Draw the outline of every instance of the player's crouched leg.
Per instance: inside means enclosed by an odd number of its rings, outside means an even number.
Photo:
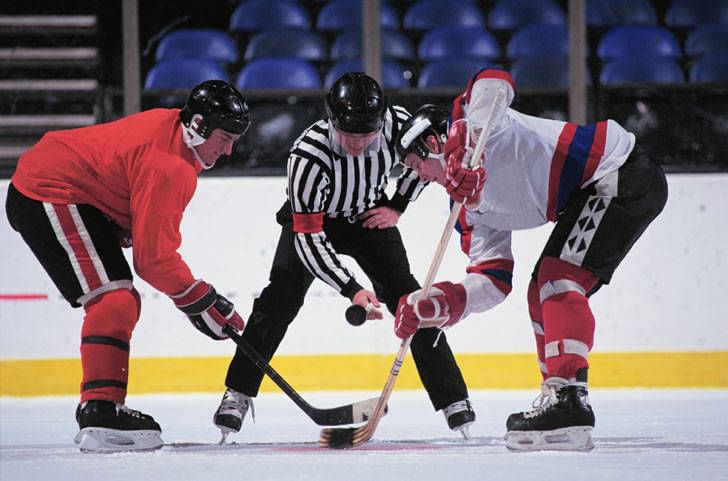
[[[589,365],[588,356],[593,344],[595,320],[589,305],[587,294],[598,285],[599,279],[588,270],[553,257],[546,256],[542,260],[538,274],[538,291],[544,331],[544,352],[546,372],[541,394],[534,404],[535,410],[512,414],[507,421],[506,447],[515,450],[590,450],[593,446],[591,431],[595,424],[595,417],[588,398],[587,374]]]
[[[140,309],[139,294],[133,289],[116,289],[95,297],[84,306],[86,313],[82,329],[81,356],[83,375],[81,390],[81,401],[76,410],[76,418],[80,430],[74,440],[83,452],[109,452],[159,449],[163,444],[160,425],[150,416],[126,407],[125,402],[128,375],[129,345],[132,331],[139,317]]]

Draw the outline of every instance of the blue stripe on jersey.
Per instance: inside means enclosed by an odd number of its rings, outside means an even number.
[[[596,124],[588,124],[590,125],[578,126],[569,145],[568,153],[566,158],[560,175],[558,197],[556,209],[557,213],[562,211],[572,193],[579,188],[585,167],[591,151],[594,139],[596,128]]]
[[[488,275],[501,281],[512,287],[512,277],[513,277],[512,273],[506,270],[496,269],[484,269],[482,272],[483,274]]]

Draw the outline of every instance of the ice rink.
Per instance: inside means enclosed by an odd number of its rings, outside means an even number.
[[[557,452],[511,453],[503,446],[504,422],[510,411],[527,409],[538,391],[475,391],[470,394],[479,419],[471,428],[471,440],[465,442],[447,428],[441,413],[434,413],[423,391],[395,391],[390,401],[390,412],[379,425],[373,440],[358,449],[337,451],[317,447],[320,429],[283,394],[262,394],[255,402],[256,423],[247,415],[242,432],[227,438],[231,444],[218,447],[219,433],[210,420],[220,398],[215,394],[129,396],[128,406],[151,414],[162,424],[165,447],[151,453],[82,454],[71,441],[78,430],[73,417],[77,397],[0,398],[0,477],[3,481],[98,480],[142,480],[146,481],[187,480],[326,480],[369,481],[392,480],[443,481],[482,480],[576,480],[643,481],[728,480],[728,390],[598,390],[590,392],[597,424],[593,434],[596,447],[589,453]],[[308,393],[303,396],[317,408],[333,407],[380,394],[373,392]]]

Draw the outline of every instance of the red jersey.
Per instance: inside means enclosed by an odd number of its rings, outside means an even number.
[[[97,208],[120,226],[132,230],[134,267],[138,275],[155,288],[169,295],[180,293],[194,282],[190,269],[177,252],[181,242],[180,225],[184,210],[195,192],[200,167],[191,151],[183,142],[178,109],[153,109],[111,122],[77,129],[49,132],[34,146],[21,156],[11,181],[18,191],[30,198],[40,201],[61,204],[87,204]]]

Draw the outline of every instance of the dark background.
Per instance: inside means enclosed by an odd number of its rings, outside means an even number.
[[[633,86],[628,88],[600,88],[598,81],[599,66],[590,55],[591,86],[589,90],[588,116],[590,121],[613,118],[637,135],[639,143],[670,172],[705,172],[728,171],[728,85]],[[220,160],[219,167],[203,175],[284,175],[288,149],[291,143],[307,125],[324,116],[322,90],[301,92],[243,92],[248,98],[253,121],[250,131],[238,144],[233,155]],[[92,42],[99,47],[99,59],[91,74],[100,82],[94,110],[98,122],[112,120],[122,115],[121,0],[85,0],[66,2],[32,0],[28,2],[3,2],[0,14],[96,14],[98,19],[98,28],[91,38],[79,39],[79,43]],[[153,65],[156,47],[164,34],[176,28],[200,27],[226,30],[237,1],[217,0],[174,2],[139,0],[142,79]],[[567,92],[520,89],[512,107],[525,113],[566,120],[568,111]],[[422,91],[414,88],[386,92],[391,102],[403,105],[412,111],[423,103],[435,103],[448,107],[459,90]],[[45,98],[28,100],[5,92],[0,106],[2,113],[15,113],[34,101],[38,111],[72,112],[80,104],[72,99],[62,100]],[[143,92],[143,109],[159,106],[181,106],[188,92]],[[313,19],[324,2],[320,0],[301,1],[309,10]],[[412,1],[390,0],[390,4],[402,15]],[[668,2],[654,1],[653,5],[662,23]],[[590,52],[596,49],[597,32],[589,31]],[[0,172],[3,177],[11,176],[14,166],[5,164]],[[235,37],[242,52],[247,39],[239,35]],[[486,15],[494,1],[480,1]],[[414,64],[407,66],[416,80],[419,65]],[[242,64],[228,66],[232,79]],[[14,39],[5,37],[3,43],[12,45]],[[498,63],[508,69],[507,58]],[[568,2],[564,0],[560,2],[566,12]],[[689,66],[686,59],[683,67],[687,73]],[[681,41],[685,33],[676,32]],[[319,65],[322,73],[328,65]]]

